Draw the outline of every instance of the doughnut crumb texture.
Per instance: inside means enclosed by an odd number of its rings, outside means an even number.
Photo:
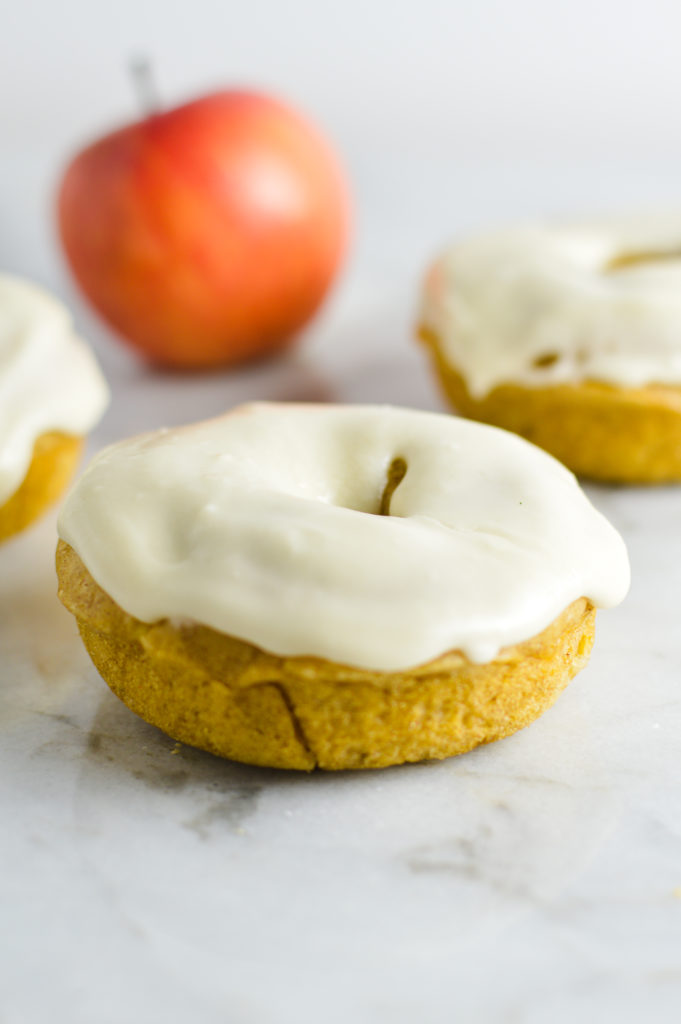
[[[93,662],[114,693],[137,714],[178,741],[248,764],[307,771],[373,768],[452,756],[504,737],[526,726],[549,708],[573,676],[586,664],[593,644],[595,609],[586,599],[577,600],[536,637],[505,649],[489,664],[474,664],[456,651],[414,669],[389,673],[364,670],[310,657],[279,658],[251,644],[200,625],[175,626],[167,621],[146,624],[125,613],[94,581],[75,552],[61,540],[57,554],[60,599],[76,618],[81,635]]]

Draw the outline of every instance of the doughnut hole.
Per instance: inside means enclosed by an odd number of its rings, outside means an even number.
[[[402,457],[398,456],[393,459],[389,466],[386,481],[381,498],[379,510],[379,515],[387,516],[390,515],[390,507],[393,495],[395,491],[406,475],[407,469],[407,463]]]
[[[547,353],[536,357],[533,361],[533,367],[537,369],[543,369],[552,367],[559,361],[560,355],[556,353]]]
[[[617,254],[606,263],[603,269],[603,273],[611,273],[648,263],[656,263],[677,260],[681,260],[681,247],[665,250],[656,250],[626,251]]]

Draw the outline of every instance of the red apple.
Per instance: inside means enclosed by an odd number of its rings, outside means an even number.
[[[286,347],[319,306],[339,266],[348,235],[349,207],[344,177],[333,154],[318,132],[296,112],[273,98],[244,91],[222,91],[148,118],[103,137],[78,154],[67,168],[58,195],[59,232],[69,263],[82,290],[105,320],[152,361],[174,367],[198,367],[234,363]]]

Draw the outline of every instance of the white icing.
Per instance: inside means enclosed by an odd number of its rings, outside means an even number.
[[[0,273],[0,505],[12,495],[25,476],[31,461],[35,442],[41,434],[52,431],[78,436],[86,434],[100,418],[108,401],[108,388],[86,344],[74,335],[70,317],[65,307],[46,292],[29,282]]]
[[[129,440],[106,449],[96,458],[62,506],[59,535],[75,549],[96,581],[126,612],[148,623],[162,618],[197,621],[281,655],[312,655],[369,669],[398,670],[424,663],[453,648],[479,662],[491,661],[502,647],[535,635],[582,595],[603,608],[620,602],[629,587],[629,566],[622,538],[588,500],[571,473],[549,455],[508,432],[443,415],[395,408],[254,404],[208,422]],[[390,464],[399,456],[408,467],[393,495],[389,515],[377,515]]]
[[[511,382],[532,387],[592,379],[620,386],[636,387],[653,383],[681,385],[681,214],[670,216],[628,218],[568,226],[533,226],[510,229],[466,240],[454,245],[431,267],[424,289],[420,321],[438,335],[445,359],[462,374],[473,397],[482,398],[498,384]],[[651,259],[612,269],[611,264],[624,254],[648,253]],[[546,356],[558,356],[552,365],[535,365]]]

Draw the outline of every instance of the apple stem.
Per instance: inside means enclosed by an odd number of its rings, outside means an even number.
[[[145,116],[152,116],[160,107],[159,99],[154,80],[151,63],[147,57],[143,56],[133,57],[129,62],[129,68],[133,81],[133,86],[136,93],[141,110]]]

